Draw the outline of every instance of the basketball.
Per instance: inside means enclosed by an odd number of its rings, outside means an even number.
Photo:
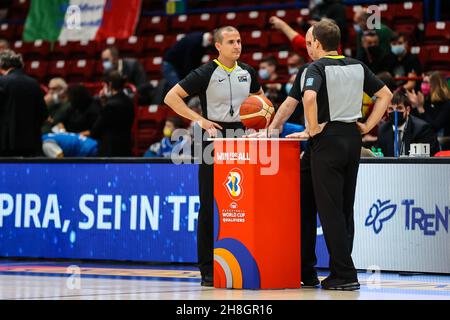
[[[257,130],[266,128],[270,124],[273,119],[275,112],[275,110],[270,100],[265,97],[258,96],[254,95],[247,98],[242,104],[240,108],[240,118],[245,127],[249,129],[253,129]]]

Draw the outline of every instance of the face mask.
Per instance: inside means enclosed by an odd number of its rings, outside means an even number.
[[[290,92],[293,86],[293,84],[291,83],[287,83],[285,86],[285,90],[287,95],[289,95]]]
[[[165,128],[164,127],[163,132],[164,137],[171,137],[172,133],[172,130],[168,129],[169,128]]]
[[[270,75],[268,70],[266,69],[259,69],[259,72],[258,72],[261,79],[265,80],[269,79]]]
[[[53,93],[55,94],[52,94],[52,101],[54,104],[58,104],[60,102],[59,95],[57,93]]]
[[[391,50],[393,54],[397,56],[402,55],[405,51],[405,46],[403,45],[391,45]]]
[[[104,70],[108,70],[112,69],[112,63],[108,60],[103,60],[103,66]]]
[[[371,56],[378,57],[382,56],[381,55],[381,48],[378,46],[370,46],[372,47],[368,47],[368,52],[369,52]]]
[[[298,73],[299,69],[296,67],[292,67],[288,68],[288,71],[289,75],[293,75]]]
[[[388,121],[393,125],[395,125],[395,112],[397,112],[398,116],[397,120],[398,122],[398,126],[400,126],[404,124],[406,120],[406,117],[405,117],[403,112],[395,111],[388,113]]]
[[[431,88],[430,83],[426,82],[422,82],[421,86],[421,90],[422,92],[425,96],[430,94]]]
[[[360,33],[362,30],[360,25],[358,24],[354,24],[353,26],[356,33]]]

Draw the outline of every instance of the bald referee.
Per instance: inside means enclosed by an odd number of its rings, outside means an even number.
[[[265,95],[258,81],[256,71],[250,66],[238,61],[242,48],[240,34],[236,28],[228,26],[217,29],[214,33],[215,46],[219,53],[218,58],[205,64],[193,71],[170,90],[165,98],[164,102],[180,115],[198,123],[202,129],[208,132],[210,137],[216,137],[219,129],[225,137],[225,129],[243,129],[239,114],[241,104],[250,94]],[[199,167],[199,186],[200,206],[198,220],[197,243],[199,266],[202,277],[201,286],[213,286],[213,185],[214,181],[213,174],[213,165],[202,162]],[[202,109],[202,115],[198,114],[189,108],[183,101],[184,97],[199,95]],[[211,142],[203,141],[203,150]]]
[[[392,97],[392,93],[364,64],[357,60],[338,55],[338,48],[340,41],[340,31],[337,25],[332,22],[323,20],[313,26],[311,43],[307,43],[314,61],[306,70],[304,84],[302,91],[306,122],[306,131],[293,134],[289,137],[310,137],[311,159],[311,171],[315,198],[330,258],[330,275],[320,283],[323,289],[338,290],[358,290],[360,286],[351,256],[354,234],[354,202],[361,147],[361,135],[370,131],[381,119]],[[373,111],[365,123],[356,122],[361,116],[363,92],[377,98]]]

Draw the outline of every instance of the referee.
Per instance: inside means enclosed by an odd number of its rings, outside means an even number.
[[[254,69],[248,65],[237,61],[240,56],[242,48],[240,34],[236,28],[229,26],[217,29],[214,33],[215,46],[219,53],[218,58],[203,65],[193,71],[171,89],[166,96],[164,102],[180,115],[192,121],[196,121],[203,130],[207,131],[210,137],[216,137],[219,129],[225,137],[225,129],[244,129],[239,116],[240,106],[247,97],[252,94],[260,95],[264,94],[257,79],[257,75]],[[201,161],[199,168],[199,184],[200,206],[198,219],[197,240],[197,247],[199,267],[202,277],[201,286],[213,286],[213,205],[214,197],[213,186],[214,182],[213,171],[213,165]],[[201,103],[202,115],[198,114],[187,106],[183,100],[185,97],[199,95]],[[203,151],[211,142],[203,141]]]
[[[323,289],[342,290],[356,290],[360,287],[351,255],[354,235],[354,202],[361,147],[361,135],[370,131],[381,119],[392,97],[392,93],[364,64],[357,60],[338,55],[338,48],[340,41],[340,31],[338,26],[330,21],[323,20],[314,25],[309,49],[314,61],[306,70],[304,84],[302,91],[306,123],[306,131],[294,134],[290,137],[309,136],[311,152],[311,172],[315,198],[330,258],[330,275],[320,283]],[[377,98],[373,111],[365,123],[360,123],[356,120],[361,117],[361,106],[364,92]]]

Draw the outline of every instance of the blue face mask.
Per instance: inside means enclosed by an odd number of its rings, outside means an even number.
[[[402,45],[391,45],[391,50],[393,54],[399,56],[397,55],[402,55],[405,51],[405,47],[402,43]]]
[[[286,83],[285,88],[286,93],[288,96],[293,86],[293,84],[291,83]]]
[[[354,29],[356,33],[358,33],[362,31],[361,28],[362,27],[358,24],[354,24]]]
[[[109,70],[112,69],[112,63],[108,60],[103,60],[103,67],[105,70]]]
[[[269,79],[270,75],[269,71],[266,69],[259,69],[258,73],[260,78],[264,80],[265,80]]]

